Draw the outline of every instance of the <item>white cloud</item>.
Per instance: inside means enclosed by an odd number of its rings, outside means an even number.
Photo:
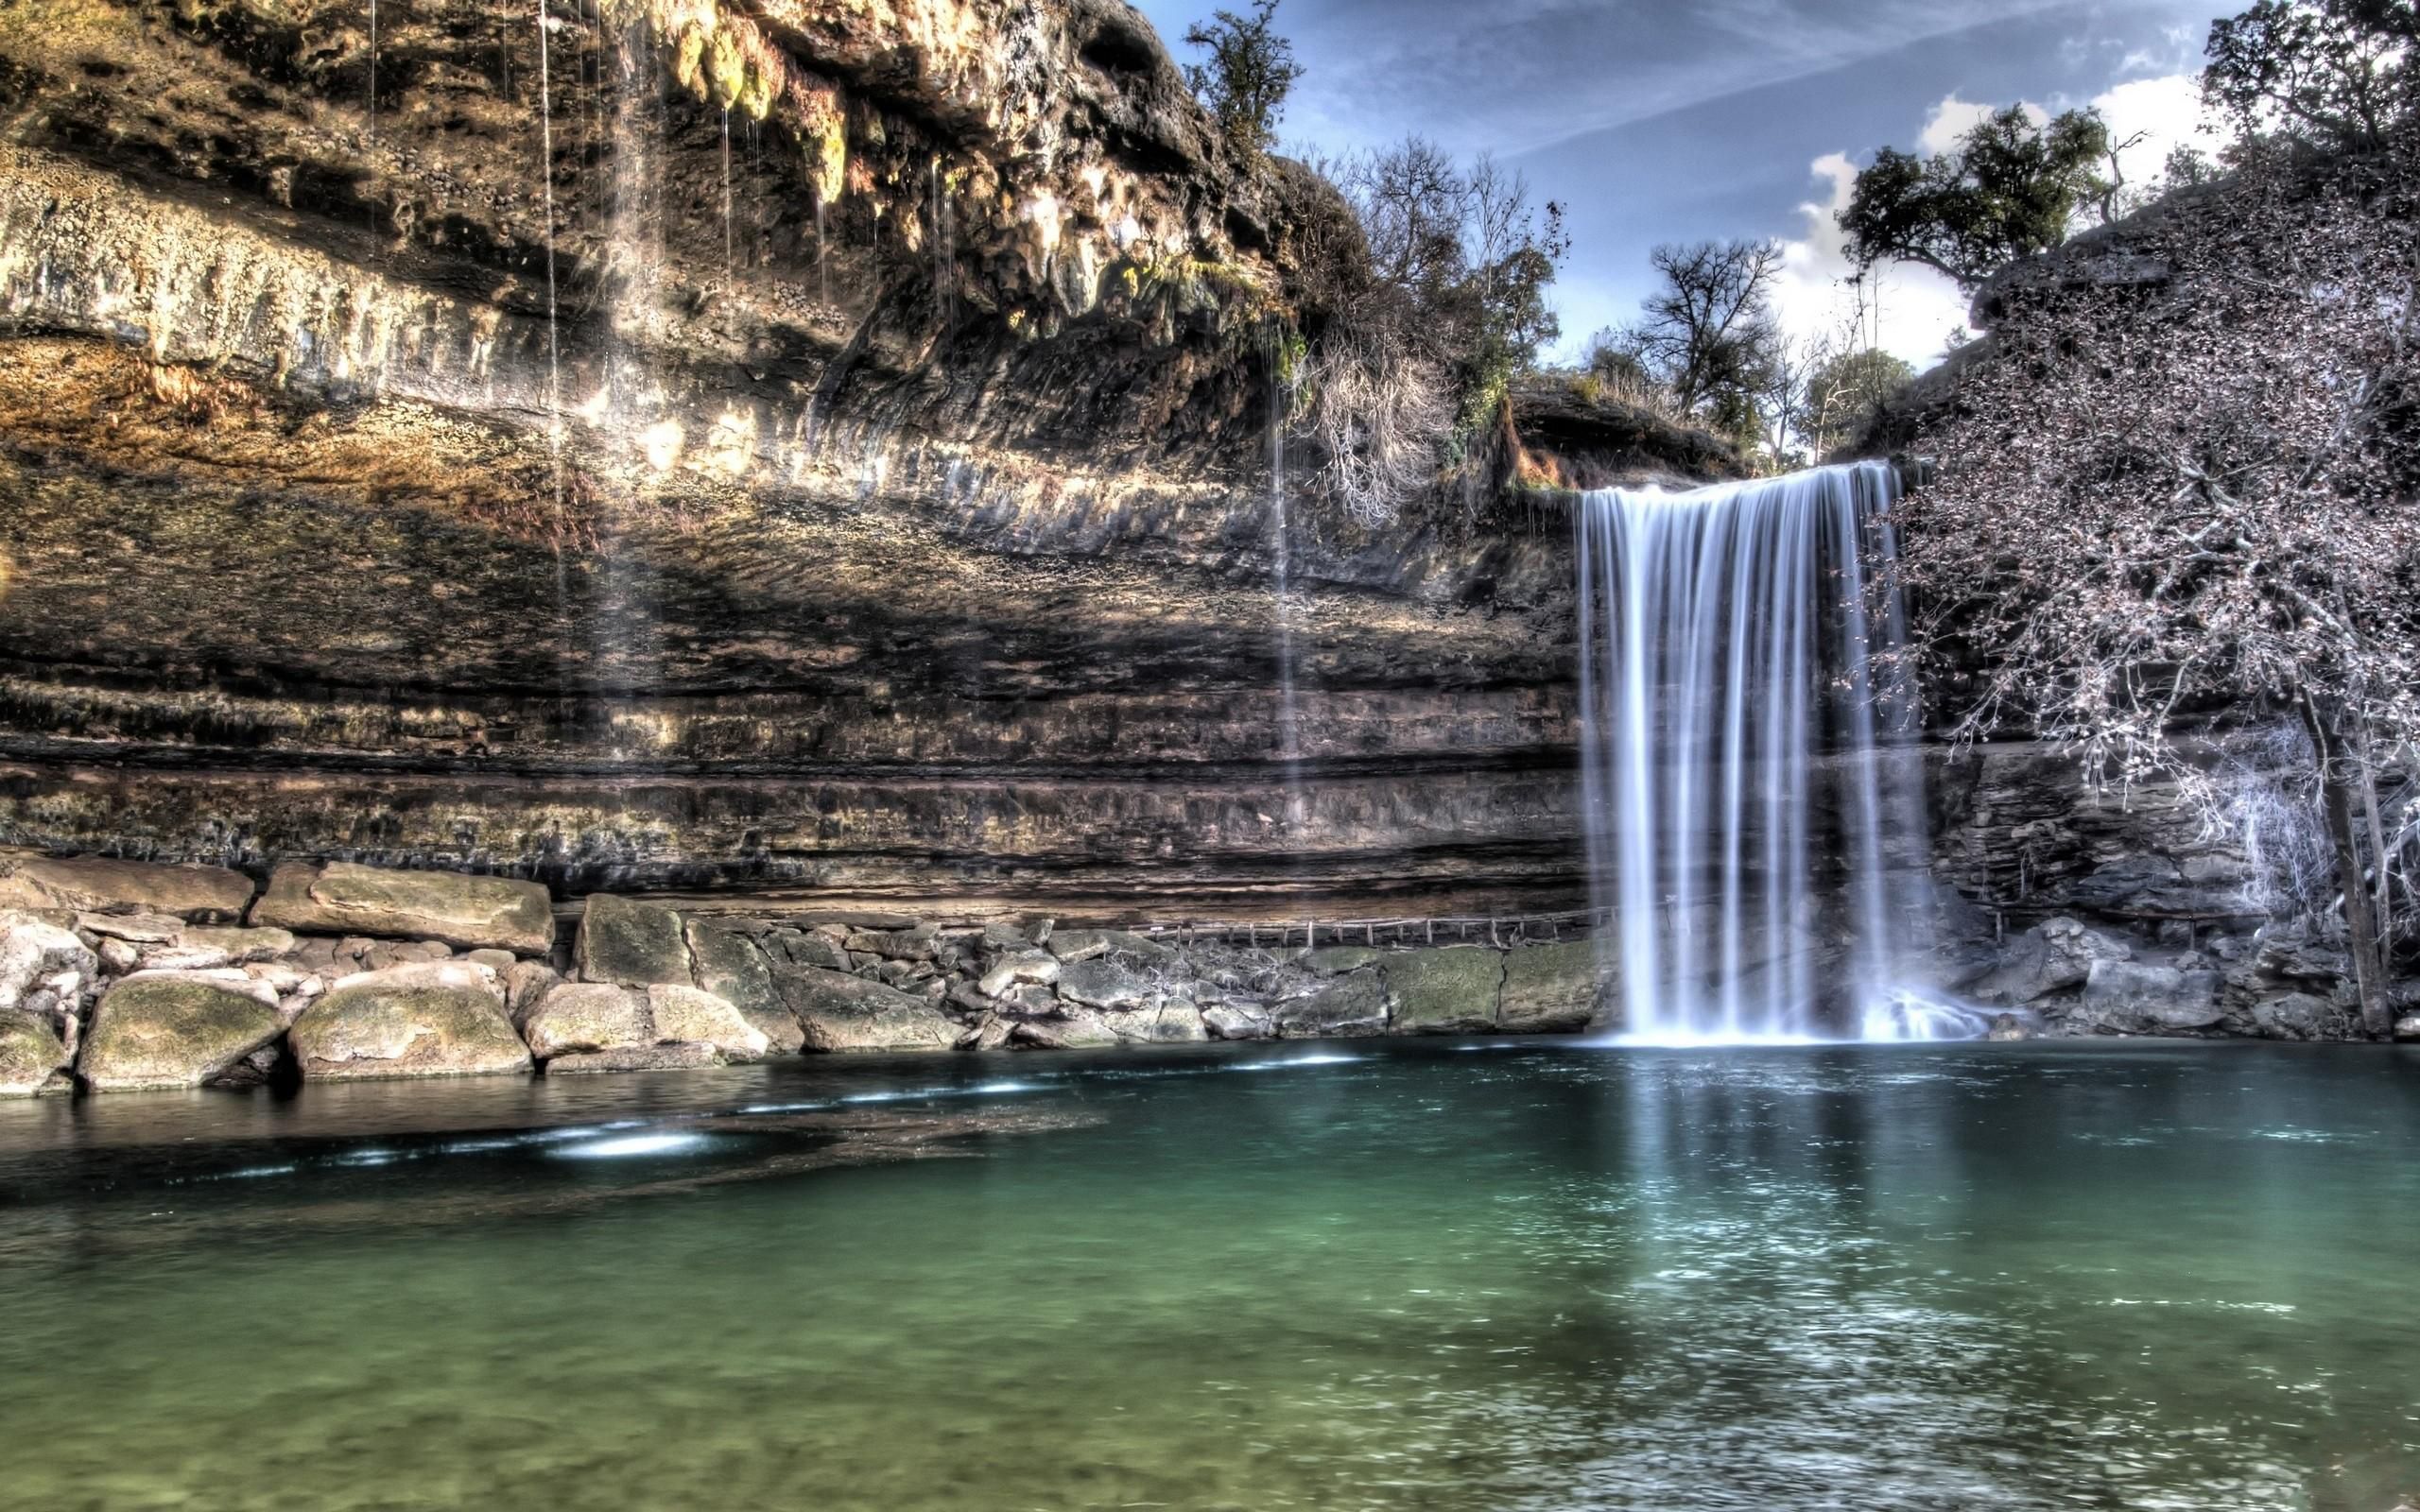
[[[1786,333],[1794,340],[1836,335],[1857,324],[1860,312],[1850,284],[1856,270],[1846,252],[1836,215],[1847,206],[1858,168],[1845,155],[1834,152],[1813,162],[1810,173],[1828,187],[1823,198],[1802,204],[1803,235],[1783,242],[1783,266],[1774,289],[1774,310]],[[1864,336],[1920,369],[1941,359],[1948,334],[1967,321],[1967,300],[1953,282],[1925,267],[1902,266],[1876,268],[1865,281]]]
[[[1846,155],[1832,152],[1812,162],[1810,175],[1827,190],[1820,199],[1801,204],[1802,235],[1783,242],[1783,268],[1775,289],[1774,308],[1785,329],[1795,340],[1831,335],[1847,329],[1859,313],[1850,284],[1854,271],[1836,215],[1848,204],[1858,167]],[[2222,139],[2203,111],[2198,79],[2190,74],[2174,74],[2119,83],[2087,102],[2107,121],[2113,141],[2125,145],[2118,164],[2129,185],[2148,185],[2159,180],[2170,150],[2183,144],[2211,152]],[[1921,266],[1898,265],[1876,268],[1866,280],[1866,336],[1921,369],[1941,359],[1948,334],[1967,323],[1968,301],[1953,281]],[[1917,144],[1927,155],[1946,150],[1996,107],[1958,98],[1953,93],[1928,112]],[[2045,107],[2029,101],[2021,106],[2038,123],[2049,119]]]
[[[2124,145],[2118,161],[2127,183],[2140,186],[2157,180],[2170,152],[2179,146],[2191,146],[2208,154],[2230,135],[2217,119],[2204,112],[2198,78],[2187,73],[2131,80],[2115,86],[2088,102],[2107,123],[2112,143]]]

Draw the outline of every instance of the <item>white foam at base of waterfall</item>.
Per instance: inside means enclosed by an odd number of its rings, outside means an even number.
[[[1900,605],[1871,569],[1894,559],[1895,471],[1870,462],[1683,491],[1614,490],[1585,495],[1578,525],[1584,810],[1593,900],[1617,921],[1599,948],[1618,995],[1621,1040],[1658,1044],[1964,1038],[1981,1030],[1981,1017],[1925,988],[1922,978],[1926,897],[1921,766]]]

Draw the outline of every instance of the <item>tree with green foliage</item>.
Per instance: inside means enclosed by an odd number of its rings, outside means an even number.
[[[2100,172],[2112,148],[2106,124],[2091,110],[2069,111],[2043,123],[2020,105],[1998,111],[1970,129],[1954,149],[1929,158],[1884,147],[1856,180],[1849,206],[1838,215],[1852,257],[1861,268],[1885,261],[1910,262],[1932,267],[1971,291],[2010,261],[2054,248],[2066,240],[2080,209],[2099,198],[2104,185]]]
[[[1819,458],[1855,442],[1889,401],[1914,379],[1914,369],[1903,359],[1874,347],[1840,352],[1819,359],[1807,376],[1801,412],[1800,433],[1809,451]]]
[[[1228,143],[1249,163],[1258,163],[1272,141],[1286,98],[1304,71],[1295,61],[1289,41],[1274,32],[1273,18],[1279,0],[1258,0],[1249,17],[1220,9],[1209,22],[1193,25],[1184,36],[1188,46],[1209,49],[1209,61],[1185,67],[1187,82],[1215,115]]]
[[[2249,135],[2273,133],[2302,138],[2323,146],[2364,151],[2381,145],[2398,122],[2411,119],[2420,100],[2420,6],[2411,0],[2261,0],[2248,10],[2212,25],[2203,88],[2206,102],[2230,115]]]

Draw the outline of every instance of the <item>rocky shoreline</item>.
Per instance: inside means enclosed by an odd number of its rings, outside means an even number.
[[[1372,1036],[1572,1034],[1606,1022],[1616,995],[1590,937],[1455,943],[1280,941],[1057,925],[1041,919],[950,925],[869,910],[803,910],[773,919],[680,909],[648,899],[595,893],[562,919],[543,885],[506,878],[327,863],[281,865],[263,886],[227,868],[23,855],[0,861],[0,1096],[448,1076],[673,1070],[827,1053],[1063,1049]],[[1945,886],[1935,918],[1934,978],[1988,1016],[1992,1039],[2142,1035],[2339,1041],[2360,1038],[2334,953],[2285,928],[2163,946],[2058,917],[2001,939]],[[2405,1013],[2396,1038],[2420,1040],[2420,1013]]]
[[[19,857],[0,876],[0,1095],[448,1076],[672,1070],[822,1053],[1080,1048],[1392,1034],[1555,1033],[1586,1028],[1601,997],[1593,947],[1585,941],[1394,949],[1345,945],[1279,948],[1022,921],[953,928],[876,912],[806,912],[774,920],[681,911],[645,899],[592,894],[562,929],[545,888],[528,882],[453,873],[384,870],[344,863],[280,866],[263,889],[233,869],[82,858]]]

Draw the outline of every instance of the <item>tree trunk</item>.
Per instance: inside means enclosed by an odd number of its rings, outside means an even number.
[[[2345,757],[2316,708],[2305,697],[2302,711],[2317,751],[2325,818],[2336,859],[2362,1030],[2373,1038],[2392,1038],[2394,1018],[2388,997],[2385,965],[2357,829],[2358,792],[2355,775],[2345,770]]]

